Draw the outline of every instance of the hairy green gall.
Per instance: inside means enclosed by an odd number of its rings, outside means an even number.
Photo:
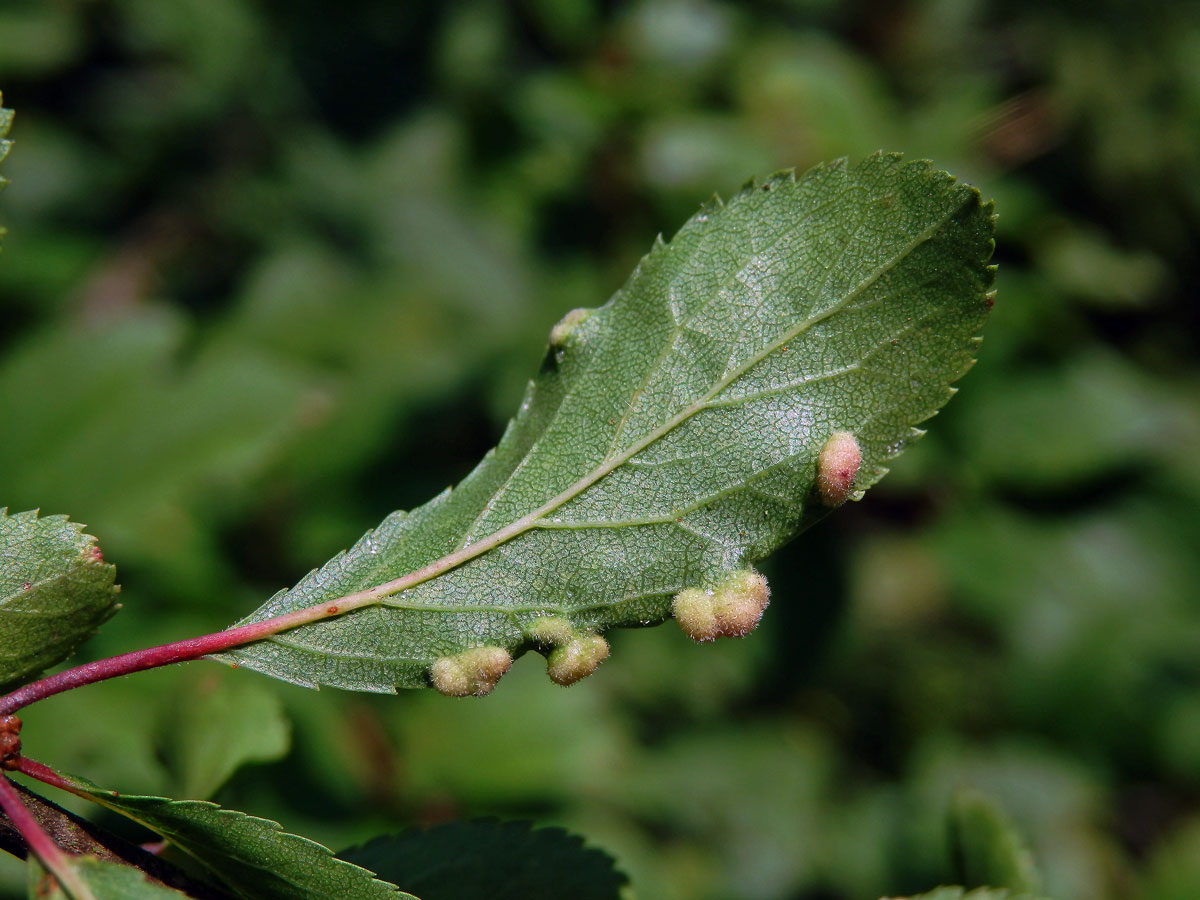
[[[547,655],[547,666],[549,678],[559,685],[568,686],[593,673],[610,654],[610,648],[606,639],[600,635],[590,631],[574,629],[566,619],[554,615],[537,619],[527,630],[531,638],[539,644],[553,648]]]
[[[541,645],[552,647],[567,643],[575,636],[576,632],[567,619],[559,616],[541,616],[535,620],[525,629],[532,640]]]
[[[550,346],[557,349],[565,346],[579,324],[591,316],[596,311],[590,308],[576,308],[567,312],[559,322],[552,327],[549,337]]]
[[[678,593],[674,598],[672,609],[675,619],[686,634],[698,642],[710,641],[720,637],[742,637],[754,630],[769,602],[770,591],[765,577],[750,568],[733,573],[712,589],[688,588]]]
[[[512,656],[505,649],[498,647],[481,647],[467,650],[457,654],[437,659],[430,668],[430,679],[436,690],[445,695],[458,697],[473,696],[483,696],[491,692],[501,677],[508,671],[513,661]]]
[[[842,505],[850,496],[862,459],[861,449],[854,435],[846,431],[838,431],[833,433],[823,446],[818,457],[816,486],[822,500],[827,506],[834,507]]]
[[[609,644],[602,635],[591,633],[583,633],[556,647],[547,657],[547,668],[549,676],[557,685],[568,686],[595,672],[598,667],[610,654]]]

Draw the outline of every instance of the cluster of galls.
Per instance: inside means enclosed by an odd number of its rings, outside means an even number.
[[[753,568],[735,570],[711,588],[686,588],[674,596],[671,613],[684,632],[699,643],[722,637],[743,637],[756,628],[769,602],[770,592],[766,579]],[[568,686],[593,673],[609,655],[610,649],[604,637],[596,632],[573,628],[565,618],[548,615],[535,621],[527,630],[528,637],[546,654],[549,677],[559,685]],[[428,674],[433,687],[447,696],[482,696],[489,693],[514,662],[511,653],[502,647],[477,647],[435,660]],[[818,454],[815,491],[826,506],[837,507],[850,498],[862,459],[861,448],[853,433],[838,430],[829,437]],[[575,310],[555,328],[563,333],[552,337],[552,344],[562,344],[588,311]]]
[[[0,769],[12,770],[16,768],[21,751],[20,731],[22,723],[19,717],[9,714],[0,716]]]
[[[573,628],[564,618],[549,616],[537,620],[529,629],[529,636],[546,654],[549,677],[557,684],[567,686],[593,673],[609,654],[609,645],[602,636],[594,632]],[[436,660],[430,668],[430,680],[435,689],[448,696],[482,696],[488,694],[512,665],[513,657],[502,647],[478,647]]]
[[[672,607],[675,618],[684,632],[697,641],[708,641],[720,637],[742,637],[754,629],[768,603],[769,591],[765,578],[754,570],[744,569],[733,573],[712,589],[688,588],[676,594]],[[610,654],[609,643],[597,632],[575,628],[563,617],[547,616],[535,621],[527,630],[529,637],[546,656],[548,676],[561,686],[570,685],[593,673]],[[449,697],[482,696],[488,694],[513,664],[513,656],[503,647],[485,646],[438,658],[429,669],[430,682],[435,689]]]

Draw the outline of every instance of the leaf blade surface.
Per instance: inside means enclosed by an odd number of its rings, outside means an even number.
[[[685,224],[668,245],[660,240],[608,304],[560,323],[545,362],[499,445],[459,486],[409,514],[394,513],[350,550],[263,606],[240,625],[322,603],[413,573],[394,594],[373,605],[222,654],[227,659],[299,684],[376,691],[425,686],[432,661],[473,647],[499,646],[516,655],[532,646],[532,622],[555,615],[584,631],[659,621],[669,614],[671,596],[686,587],[710,584],[771,552],[829,511],[812,494],[819,451],[833,431],[855,433],[864,454],[857,487],[866,489],[886,472],[883,464],[919,434],[913,426],[938,411],[972,361],[989,302],[992,215],[976,191],[925,165],[879,154],[854,167],[834,164],[748,186],[728,203],[712,202]]]

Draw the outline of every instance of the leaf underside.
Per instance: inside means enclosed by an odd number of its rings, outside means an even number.
[[[876,155],[851,168],[842,161],[748,185],[727,203],[714,199],[687,222],[668,245],[660,239],[605,307],[567,318],[552,332],[552,347],[500,443],[459,486],[409,513],[395,512],[349,550],[262,606],[240,625],[333,600],[432,565],[425,579],[377,604],[221,654],[221,658],[298,684],[383,692],[429,685],[427,670],[436,659],[474,647],[497,646],[517,655],[533,646],[531,623],[552,614],[583,630],[658,623],[670,614],[672,595],[689,586],[712,586],[727,574],[766,556],[829,511],[813,492],[818,454],[831,433],[843,429],[856,435],[864,457],[855,487],[868,488],[887,472],[883,465],[921,433],[913,427],[938,411],[974,358],[990,299],[993,216],[976,191],[925,163],[904,163],[895,155]],[[437,562],[459,550],[454,566]]]
[[[375,878],[374,873],[334,856],[326,847],[304,837],[283,831],[277,823],[203,801],[177,801],[164,798],[119,794],[97,788],[82,779],[71,778],[78,793],[151,829],[193,858],[244,900],[327,900],[340,897],[369,900],[416,900],[392,885]]]
[[[94,537],[83,532],[83,526],[62,516],[39,517],[35,510],[10,515],[0,507],[0,690],[18,684],[68,656],[119,608],[114,566],[103,561]]]

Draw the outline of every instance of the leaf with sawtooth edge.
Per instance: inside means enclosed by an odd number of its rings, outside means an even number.
[[[94,536],[84,533],[84,526],[61,516],[39,517],[36,510],[10,515],[0,507],[0,690],[20,683],[68,656],[119,608],[115,566],[103,561]]]
[[[562,616],[578,629],[657,623],[669,615],[671,597],[685,587],[714,585],[728,573],[764,557],[828,512],[812,492],[818,453],[833,430],[851,430],[861,443],[863,460],[856,487],[866,489],[954,392],[950,385],[971,366],[990,300],[993,216],[976,191],[926,164],[880,153],[853,167],[838,162],[748,185],[725,205],[716,199],[691,218],[667,245],[661,238],[607,305],[556,327],[546,359],[499,444],[460,485],[410,513],[395,512],[346,552],[268,602],[239,625],[330,601],[432,565],[426,578],[378,603],[220,654],[220,658],[299,684],[383,692],[427,685],[432,662],[471,647],[499,646],[517,655],[533,646],[529,628],[540,616]],[[438,562],[457,550],[456,565]]]
[[[974,889],[969,891],[959,886],[943,886],[926,893],[909,897],[897,897],[893,900],[1049,900],[1051,899],[1026,893],[1013,893],[1006,889],[986,887]]]
[[[1005,888],[1017,893],[1035,893],[1040,885],[1040,875],[1030,850],[1013,824],[993,799],[972,788],[960,788],[953,796],[949,813],[949,827],[952,852],[959,880],[968,887],[988,886]]]
[[[401,834],[377,837],[363,845],[343,851],[341,856],[417,893],[424,900],[556,900],[567,897],[577,900],[618,900],[628,878],[615,868],[614,860],[601,850],[586,846],[581,838],[560,828],[533,828],[530,822],[481,820],[407,831]]]
[[[244,900],[323,900],[344,897],[356,900],[417,900],[378,878],[372,872],[337,857],[323,845],[303,837],[283,831],[279,824],[205,801],[177,801],[166,798],[120,794],[99,788],[83,779],[73,776],[68,778],[76,792],[149,828],[195,859]]]

